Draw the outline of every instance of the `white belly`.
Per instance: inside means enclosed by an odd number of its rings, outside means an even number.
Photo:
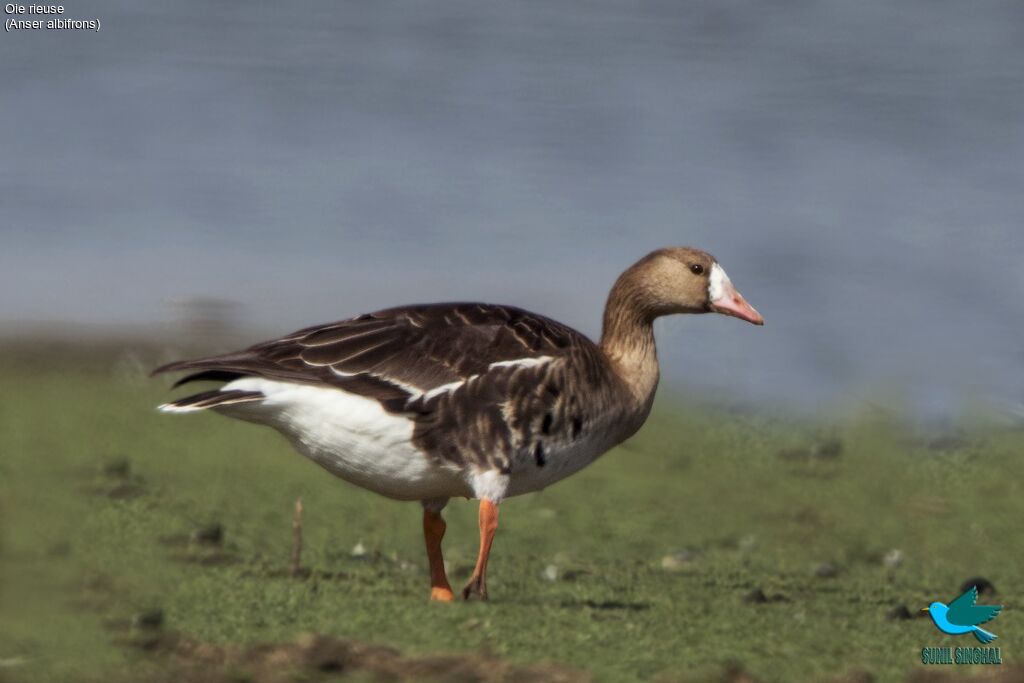
[[[286,437],[298,451],[345,480],[388,497],[404,500],[412,500],[473,495],[460,470],[433,462],[412,444],[414,423],[405,417],[389,413],[376,401],[337,389],[254,378],[243,378],[224,385],[224,390],[257,390],[267,397],[262,401],[229,405],[215,409],[225,415],[274,427]]]

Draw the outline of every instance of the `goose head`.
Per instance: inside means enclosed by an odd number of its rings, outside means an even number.
[[[713,312],[738,318],[756,325],[763,325],[764,319],[743,297],[732,284],[724,269],[712,255],[697,249],[686,247],[674,247],[653,251],[620,276],[615,288],[629,292],[631,304],[642,311],[645,317],[652,319],[663,315]]]

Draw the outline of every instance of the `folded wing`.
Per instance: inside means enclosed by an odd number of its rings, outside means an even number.
[[[308,328],[275,340],[258,344],[240,352],[167,364],[153,372],[194,371],[174,385],[203,380],[229,381],[246,375],[279,380],[332,386],[379,400],[390,410],[400,410],[408,401],[449,385],[463,382],[486,373],[492,365],[567,354],[573,345],[591,343],[576,331],[547,318],[512,307],[472,303],[421,305],[389,309],[334,323]]]

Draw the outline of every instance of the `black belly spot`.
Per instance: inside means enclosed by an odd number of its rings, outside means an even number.
[[[571,434],[573,439],[578,438],[582,430],[583,422],[582,417],[578,416],[574,416],[571,421],[571,427],[572,431]]]
[[[544,416],[541,428],[542,433],[549,436],[553,421],[553,415],[550,413],[546,413]]]
[[[545,455],[542,444],[540,442],[536,442],[534,450],[534,456],[537,467],[544,467],[546,463]]]

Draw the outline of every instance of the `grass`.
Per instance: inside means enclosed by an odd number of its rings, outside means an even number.
[[[161,609],[165,628],[212,645],[286,641],[310,631],[392,646],[410,654],[483,651],[517,663],[554,662],[590,672],[597,681],[704,680],[738,662],[760,681],[821,681],[860,669],[884,682],[918,671],[922,646],[977,644],[941,635],[926,619],[890,620],[886,613],[900,604],[914,612],[934,599],[950,600],[966,577],[982,574],[995,584],[1004,612],[991,626],[1007,664],[1024,661],[1019,526],[1024,510],[1021,432],[978,426],[940,440],[880,418],[852,418],[826,427],[662,401],[641,434],[578,475],[543,492],[506,501],[492,559],[489,603],[430,605],[418,505],[388,501],[339,481],[300,457],[271,431],[212,415],[164,416],[152,410],[166,395],[164,382],[112,370],[112,364],[96,357],[51,368],[7,354],[0,378],[0,600],[0,680],[37,681],[144,677],[153,657],[122,643],[133,615]],[[475,503],[452,501],[445,549],[455,580],[466,578],[476,553]],[[287,577],[293,502],[301,495],[305,509],[303,563],[313,574],[303,581]],[[216,523],[225,529],[222,545],[206,547],[188,540],[197,529]],[[887,567],[882,557],[896,548],[903,554],[900,567]],[[758,587],[768,602],[743,600]]]

